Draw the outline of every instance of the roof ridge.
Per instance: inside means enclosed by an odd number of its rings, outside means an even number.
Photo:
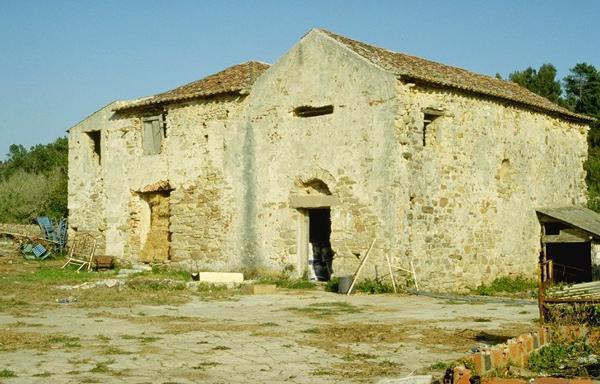
[[[122,111],[137,108],[200,97],[207,97],[219,94],[246,94],[246,91],[266,69],[270,67],[270,64],[257,61],[248,61],[233,65],[214,73],[208,75],[198,80],[183,84],[170,90],[156,94],[148,99],[115,108],[114,111]]]
[[[575,113],[513,82],[478,73],[459,67],[440,63],[417,56],[391,50],[366,43],[343,36],[321,28],[316,28],[317,31],[322,32],[382,69],[400,76],[470,92],[514,102],[532,108],[561,115],[568,118],[588,122],[595,120],[591,117]]]

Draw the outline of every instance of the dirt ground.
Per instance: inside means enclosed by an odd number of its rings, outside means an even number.
[[[18,257],[3,255],[0,259],[0,383],[224,383],[237,382],[262,383],[288,383],[376,382],[381,379],[428,373],[440,375],[444,363],[460,358],[472,347],[482,343],[493,344],[536,328],[537,304],[470,304],[424,297],[393,295],[354,295],[349,297],[317,290],[289,290],[270,295],[225,294],[218,290],[199,293],[185,289],[99,288],[65,291],[56,288],[56,284],[95,278],[99,274],[67,275],[45,279],[61,262],[40,263],[23,261]]]

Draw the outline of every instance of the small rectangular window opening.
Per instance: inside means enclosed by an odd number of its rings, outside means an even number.
[[[155,155],[161,152],[162,139],[166,138],[166,131],[165,114],[161,115],[149,117],[142,119],[143,129],[143,135],[142,139],[143,153],[145,155]]]
[[[423,140],[423,146],[426,146],[427,137],[427,128],[434,120],[443,115],[443,111],[441,110],[426,108],[427,109],[423,109],[423,128],[422,133],[423,137],[422,142]]]
[[[323,115],[332,114],[334,110],[334,105],[327,105],[325,106],[320,106],[316,107],[312,106],[301,106],[294,109],[294,115],[298,117],[311,117]]]
[[[99,131],[89,131],[91,132],[86,132],[91,141],[91,146],[93,151],[94,157],[97,161],[99,165],[101,162],[101,132]]]

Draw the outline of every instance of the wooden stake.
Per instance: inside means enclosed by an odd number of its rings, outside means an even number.
[[[417,291],[419,290],[418,285],[416,274],[414,267],[413,261],[411,259],[411,263],[410,261],[413,276],[414,284],[415,282],[415,287]]]
[[[353,278],[353,280],[349,289],[348,290],[347,295],[348,297],[351,293],[362,269],[364,266],[369,256],[371,250],[376,240],[374,238],[366,253],[364,258],[361,261]]]
[[[397,288],[395,278],[393,272],[391,263],[389,257],[387,253],[385,253],[385,255],[391,279],[394,292],[395,293],[397,293]]]

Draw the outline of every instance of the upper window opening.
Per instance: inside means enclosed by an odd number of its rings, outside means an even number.
[[[427,145],[426,144],[427,139],[426,135],[427,131],[426,131],[428,126],[436,119],[444,114],[444,111],[440,109],[434,108],[425,108],[422,110],[423,114],[423,146]]]
[[[86,133],[90,139],[94,157],[100,165],[101,161],[101,132],[99,131],[89,131],[91,132],[86,132]]]
[[[294,109],[294,115],[298,117],[310,117],[322,115],[332,114],[334,110],[334,105],[327,105],[325,106],[320,106],[316,107],[312,106],[301,106]]]
[[[148,117],[142,120],[143,126],[143,135],[142,142],[144,155],[153,155],[161,153],[161,147],[163,138],[166,138],[166,127],[165,120],[163,115],[156,116]]]

